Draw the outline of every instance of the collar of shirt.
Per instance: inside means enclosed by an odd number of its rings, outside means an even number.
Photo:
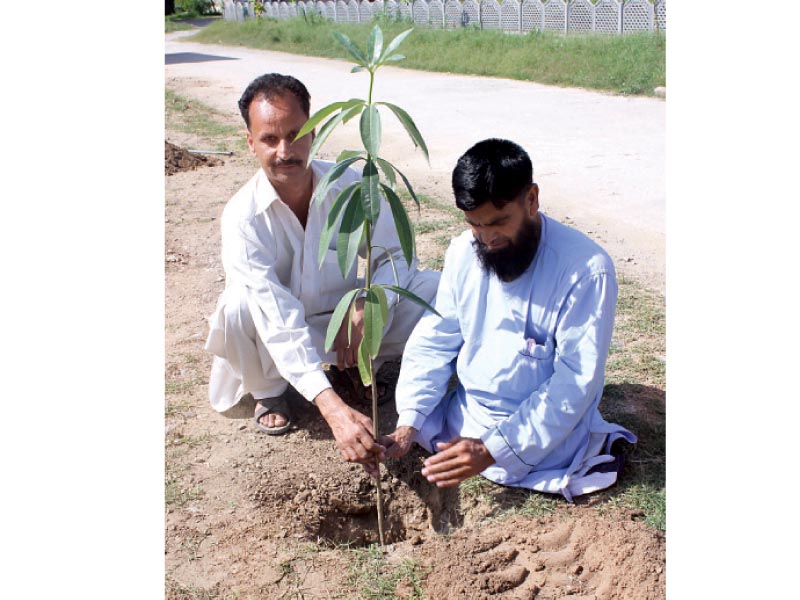
[[[256,199],[256,212],[259,213],[266,211],[272,204],[276,200],[283,202],[269,180],[262,167],[258,172],[258,179],[256,183],[257,188]],[[321,163],[315,159],[311,164],[312,175],[313,179],[312,188],[315,190],[321,175]]]

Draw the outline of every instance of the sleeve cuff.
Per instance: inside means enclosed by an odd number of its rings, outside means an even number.
[[[481,440],[484,444],[489,452],[495,460],[496,465],[504,470],[507,474],[513,478],[520,478],[529,472],[532,466],[525,463],[516,455],[498,428],[499,427],[492,427],[481,436]]]
[[[304,398],[310,402],[314,400],[322,391],[332,386],[323,370],[320,368],[304,375],[298,380],[295,386],[297,390]]]
[[[424,415],[412,409],[401,410],[398,417],[397,427],[404,426],[408,426],[412,427],[418,431],[420,431],[423,423],[424,423],[427,417]]]

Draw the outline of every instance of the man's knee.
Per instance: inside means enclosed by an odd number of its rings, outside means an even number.
[[[241,332],[252,338],[255,338],[255,327],[246,290],[233,286],[226,289],[221,300],[222,306],[222,315],[226,332]]]
[[[411,291],[431,305],[435,298],[442,272],[430,270],[421,270],[416,274],[411,287]]]

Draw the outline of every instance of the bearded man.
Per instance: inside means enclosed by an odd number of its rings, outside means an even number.
[[[422,474],[439,487],[453,486],[478,473],[497,483],[564,495],[568,499],[613,485],[624,462],[618,447],[637,439],[630,431],[602,419],[598,409],[603,389],[605,364],[612,333],[618,288],[613,263],[605,251],[585,235],[539,212],[539,186],[533,182],[533,168],[527,153],[514,142],[490,138],[473,146],[457,162],[452,178],[455,200],[471,229],[453,240],[447,252],[435,304],[439,315],[430,312],[419,321],[406,346],[396,393],[398,416],[396,431],[384,439],[387,459],[404,455],[414,441],[435,454],[426,459]],[[455,389],[445,392],[454,372],[458,379]]]

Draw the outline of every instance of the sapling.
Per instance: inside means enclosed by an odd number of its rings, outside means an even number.
[[[297,134],[297,139],[309,133],[326,118],[312,144],[308,160],[309,164],[336,127],[360,116],[360,135],[363,146],[361,150],[346,150],[339,154],[336,164],[320,179],[311,199],[312,206],[326,196],[331,185],[353,165],[364,162],[361,180],[348,186],[337,195],[326,218],[320,237],[318,258],[321,265],[338,224],[336,243],[338,264],[344,278],[352,269],[360,248],[365,247],[366,259],[364,286],[347,292],[336,305],[326,333],[325,350],[330,350],[344,319],[348,319],[348,343],[351,339],[352,315],[357,297],[364,297],[363,336],[357,351],[358,370],[363,386],[371,386],[373,437],[379,439],[378,395],[373,362],[378,355],[388,317],[387,290],[396,293],[399,300],[405,298],[436,312],[429,304],[408,290],[400,287],[394,260],[388,252],[397,285],[372,284],[372,267],[373,231],[379,217],[383,197],[389,205],[404,258],[410,267],[415,253],[414,233],[409,217],[396,191],[398,175],[419,210],[419,201],[407,177],[395,166],[379,155],[382,133],[379,106],[385,107],[399,120],[413,142],[429,161],[428,149],[414,122],[405,110],[391,103],[373,101],[375,73],[384,64],[404,60],[404,56],[395,52],[402,41],[411,33],[412,28],[400,33],[384,49],[382,31],[377,24],[371,31],[365,50],[359,47],[346,36],[338,32],[332,33],[356,62],[351,72],[367,71],[369,75],[369,92],[366,100],[355,98],[330,104],[317,111]],[[379,540],[384,547],[382,490],[379,476],[376,481]],[[376,456],[376,468],[380,474],[380,464]]]

